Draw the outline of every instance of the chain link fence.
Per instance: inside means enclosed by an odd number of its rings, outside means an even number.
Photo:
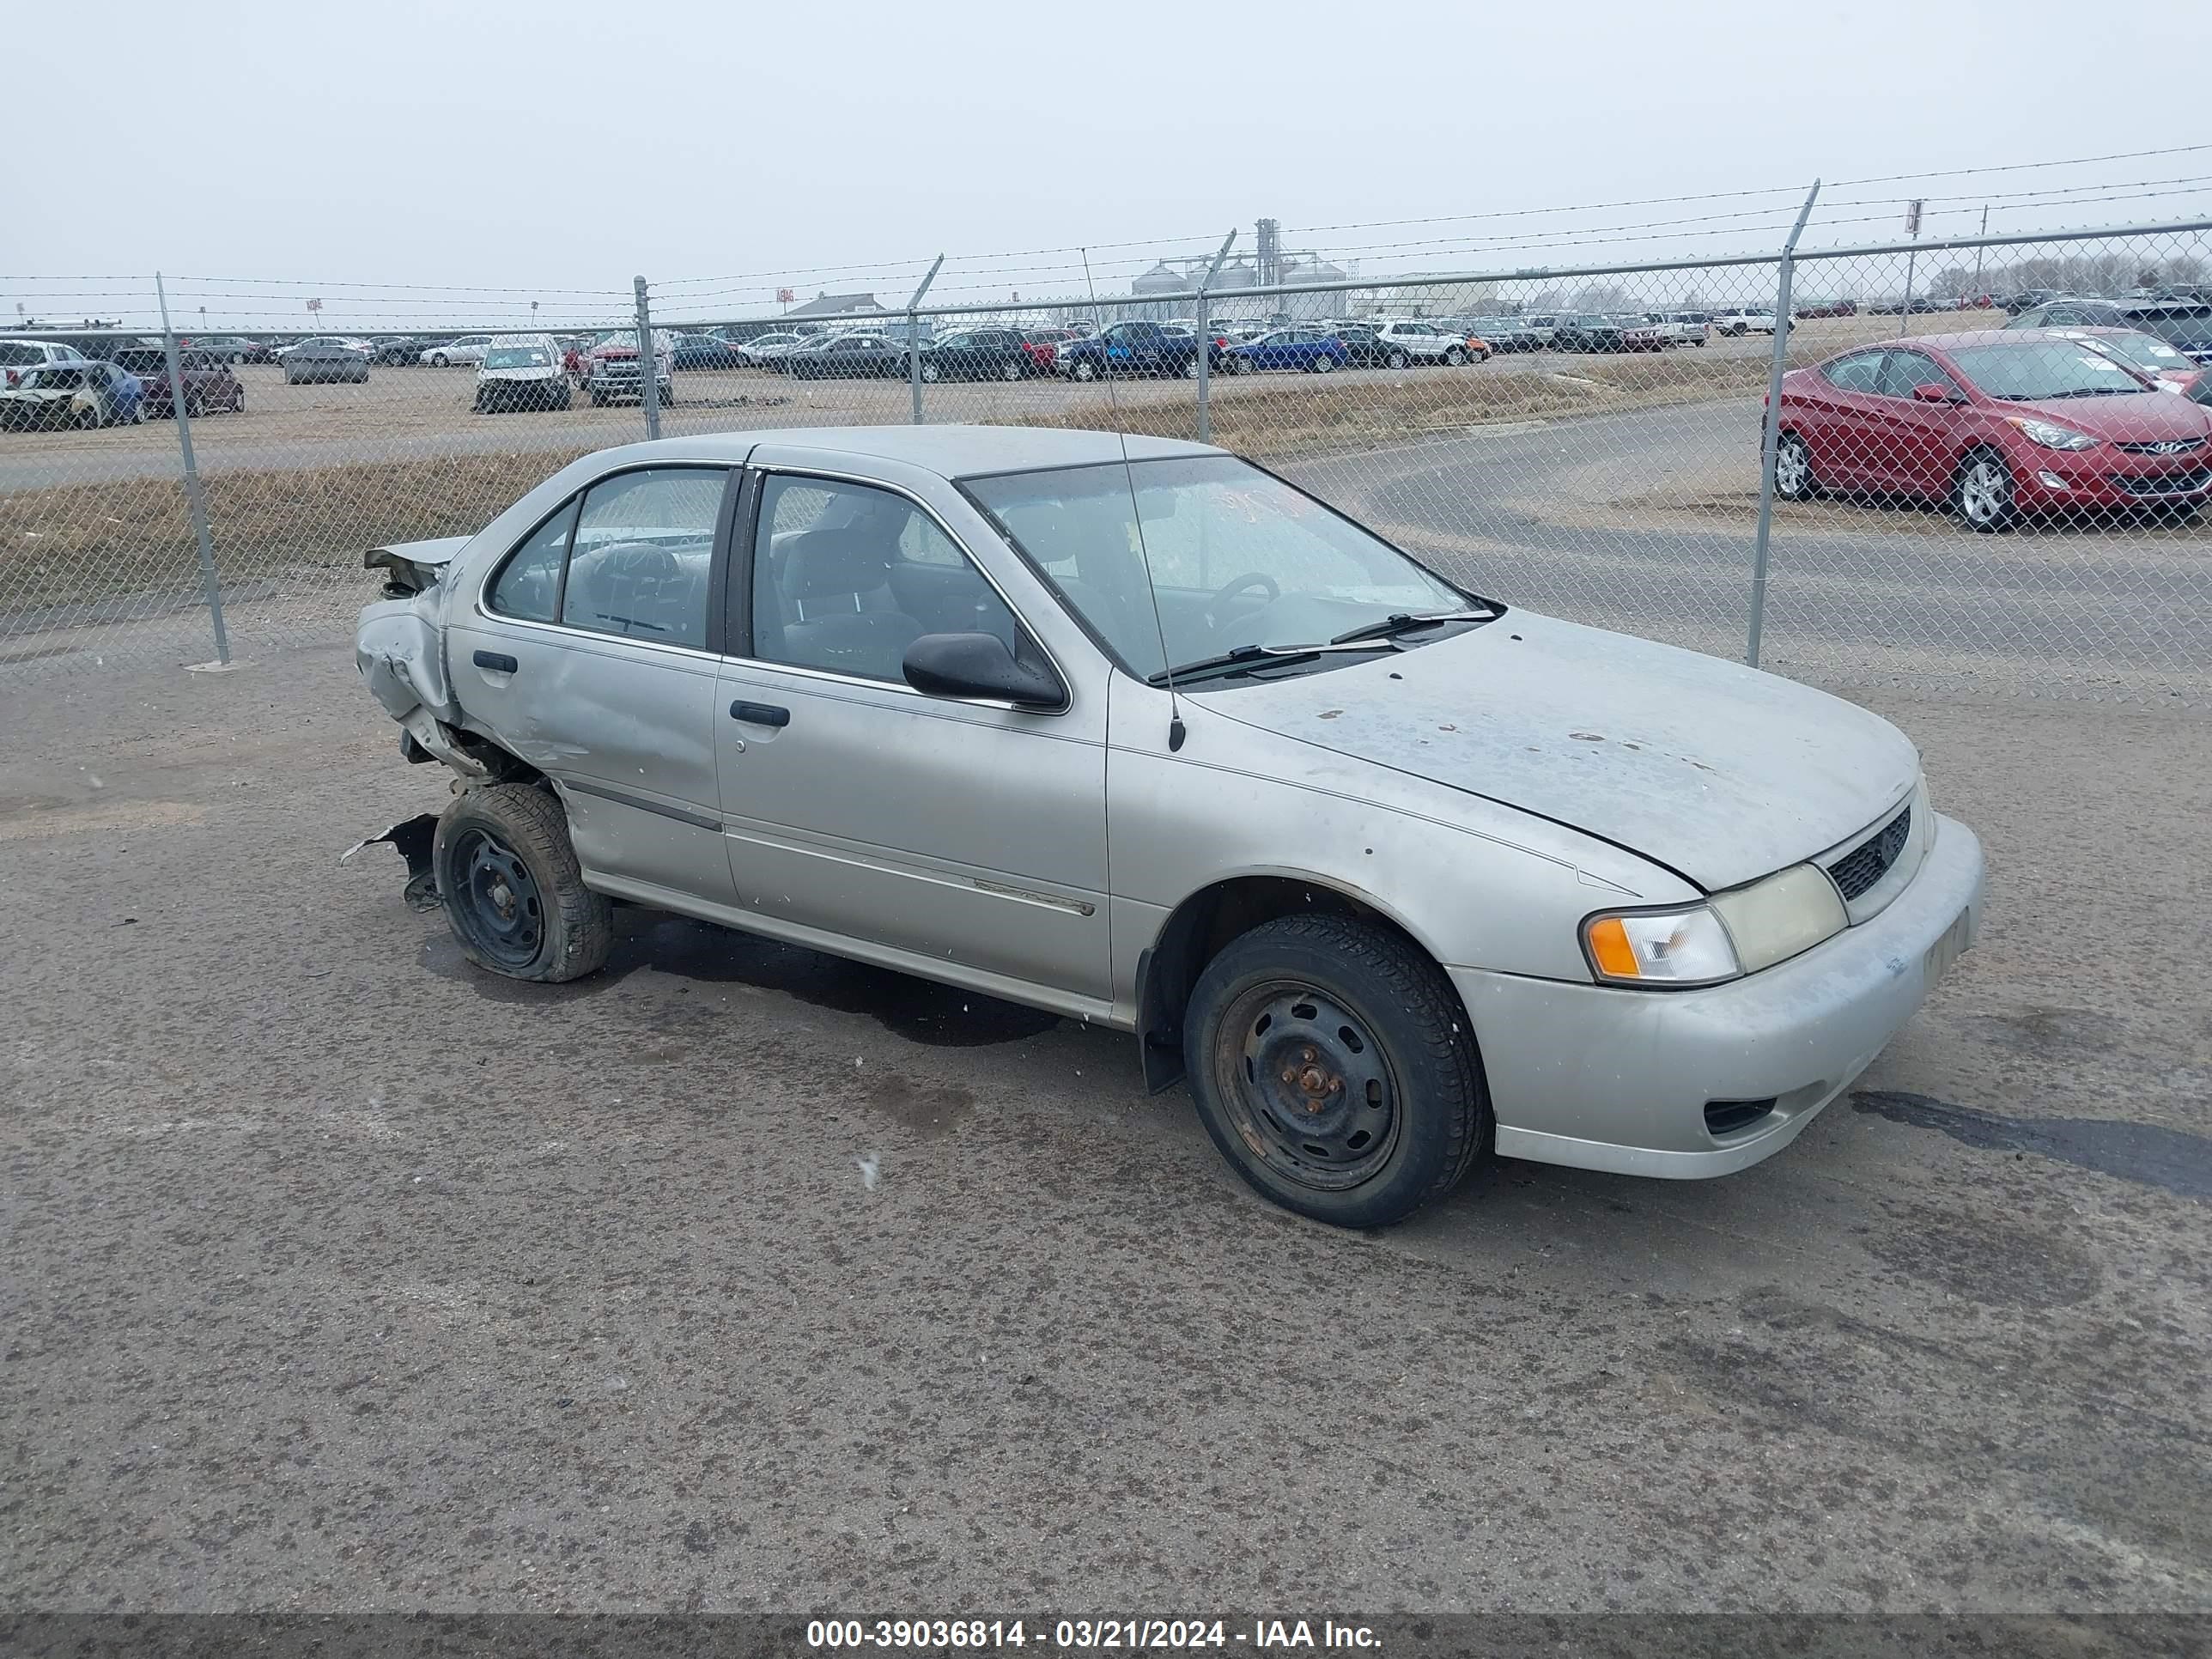
[[[1273,467],[1492,597],[1737,658],[1819,683],[2204,704],[2212,690],[2212,531],[2197,515],[2212,485],[2212,226],[2193,223],[1634,266],[1231,287],[1194,275],[1181,290],[966,307],[829,307],[827,315],[714,317],[651,290],[567,295],[541,326],[538,301],[484,290],[478,329],[234,335],[200,322],[206,289],[122,280],[104,289],[118,320],[0,338],[0,672],[126,660],[195,663],[349,639],[369,546],[470,532],[574,456],[653,434],[927,421],[1102,428],[1212,441]]]

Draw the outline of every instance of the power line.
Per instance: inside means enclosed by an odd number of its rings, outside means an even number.
[[[1959,168],[1835,181],[1832,187],[1838,190],[1860,185],[2076,166],[2194,153],[2212,150],[2212,143],[2081,158]]]

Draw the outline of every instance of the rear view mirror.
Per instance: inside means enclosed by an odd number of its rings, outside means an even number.
[[[1066,702],[1066,691],[1048,666],[1020,661],[1002,639],[993,634],[975,632],[924,635],[908,647],[902,663],[904,678],[911,687],[928,695],[1001,700],[1025,708],[1057,708]]]
[[[1915,386],[1912,396],[1918,401],[1934,404],[1947,404],[1954,400],[1950,387],[1941,384],[1927,383]]]

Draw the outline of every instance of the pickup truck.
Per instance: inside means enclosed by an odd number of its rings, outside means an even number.
[[[1054,372],[1080,381],[1091,381],[1110,374],[1115,378],[1139,376],[1179,376],[1194,378],[1197,372],[1197,343],[1194,336],[1170,334],[1155,321],[1126,321],[1112,324],[1098,334],[1060,343],[1054,349]],[[1209,343],[1209,367],[1220,365],[1220,348]]]
[[[581,389],[587,392],[594,407],[626,400],[643,401],[644,376],[640,366],[636,331],[624,330],[610,332],[591,346],[581,360]],[[653,330],[656,385],[661,406],[672,405],[676,400],[673,385],[673,337],[666,330]]]

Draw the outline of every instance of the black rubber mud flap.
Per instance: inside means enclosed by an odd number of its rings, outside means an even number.
[[[441,902],[435,882],[432,851],[439,815],[426,812],[392,824],[383,831],[354,844],[341,858],[342,864],[368,846],[381,843],[391,843],[406,862],[409,878],[402,896],[410,908],[423,911],[437,908]]]

